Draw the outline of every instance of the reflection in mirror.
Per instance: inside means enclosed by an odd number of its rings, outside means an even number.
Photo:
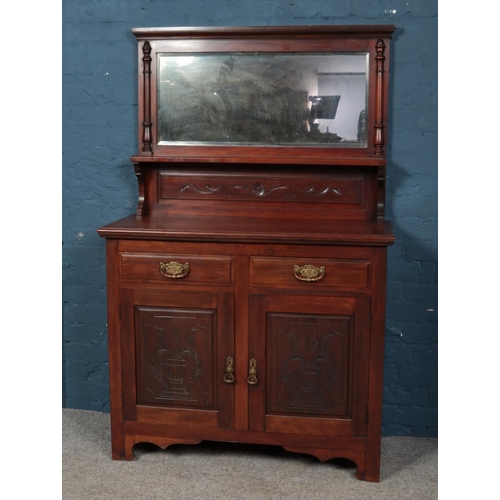
[[[366,147],[367,53],[306,54],[284,53],[218,53],[214,54],[159,54],[157,91],[158,107],[158,144],[163,145],[177,144],[266,145],[319,145]]]

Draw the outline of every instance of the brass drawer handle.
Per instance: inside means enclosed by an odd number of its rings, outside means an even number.
[[[181,264],[177,262],[173,261],[169,263],[160,262],[160,270],[163,276],[172,279],[177,279],[186,277],[189,273],[190,267],[189,263]]]
[[[257,370],[256,361],[255,359],[251,359],[249,363],[249,375],[247,380],[249,385],[254,385],[258,383],[258,380],[256,376]]]
[[[307,282],[311,282],[320,281],[325,275],[325,265],[318,268],[312,265],[307,265],[300,267],[294,264],[294,275],[298,280]]]
[[[225,383],[232,384],[235,382],[235,378],[233,374],[234,372],[234,361],[232,357],[228,357],[226,361],[226,365],[225,372],[223,379]]]

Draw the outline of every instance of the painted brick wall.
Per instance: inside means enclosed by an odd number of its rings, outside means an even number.
[[[389,251],[386,353],[383,428],[383,434],[437,437],[437,0],[162,0],[65,0],[63,6],[63,406],[109,412],[104,241],[96,233],[97,227],[134,212],[137,196],[136,183],[129,157],[136,152],[137,89],[136,76],[136,44],[131,27],[163,26],[274,25],[392,23],[397,26],[392,47],[392,72],[389,124],[387,215],[393,222],[397,242]]]

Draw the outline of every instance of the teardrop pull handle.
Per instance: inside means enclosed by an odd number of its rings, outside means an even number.
[[[223,378],[224,382],[228,383],[229,384],[234,384],[235,380],[234,374],[234,361],[232,357],[227,357],[226,362],[225,373]]]
[[[249,385],[254,385],[258,383],[257,374],[257,363],[255,359],[251,359],[249,363],[249,375],[247,380]]]

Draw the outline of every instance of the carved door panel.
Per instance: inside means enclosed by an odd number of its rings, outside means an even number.
[[[369,355],[369,299],[359,298],[304,296],[252,295],[250,301],[250,322],[249,355],[256,360],[257,383],[249,388],[250,408],[249,421],[251,430],[305,434],[317,434],[351,436],[362,436],[366,434],[366,417]]]
[[[123,289],[121,293],[122,311],[122,345],[124,400],[124,419],[146,422],[179,425],[199,425],[232,428],[234,424],[234,385],[224,381],[227,357],[234,357],[233,313],[234,307],[233,295],[229,293],[196,292],[173,290]]]

